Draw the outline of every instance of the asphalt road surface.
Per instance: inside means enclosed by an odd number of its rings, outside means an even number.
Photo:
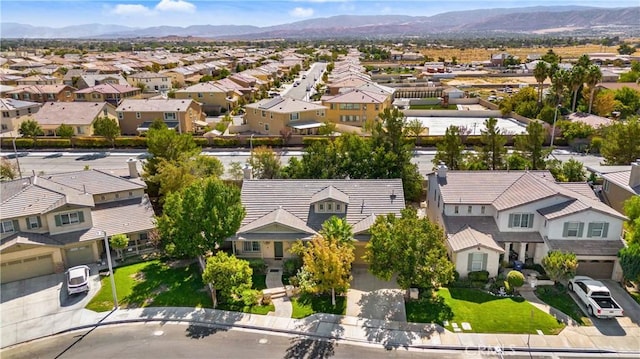
[[[127,170],[126,161],[130,158],[136,158],[143,157],[144,151],[138,149],[137,151],[119,152],[31,152],[24,156],[18,158],[23,176],[31,175],[33,171],[46,174],[75,171],[86,168],[105,170]],[[249,150],[233,151],[205,151],[206,154],[216,156],[228,170],[231,162],[238,162],[244,165],[249,157]],[[435,150],[417,150],[413,157],[412,162],[417,164],[420,172],[424,174],[432,170]],[[589,155],[576,155],[562,150],[553,152],[556,158],[563,161],[573,158],[587,165],[598,165],[604,160],[600,157]],[[282,165],[288,164],[290,158],[302,156],[302,151],[280,151]],[[141,172],[143,159],[139,159],[138,167]],[[12,153],[2,152],[3,157]],[[10,161],[17,161],[13,157]]]
[[[289,89],[285,92],[285,96],[300,100],[308,100],[308,96],[309,96],[315,92],[314,88],[316,83],[321,80],[322,74],[326,68],[327,64],[325,63],[314,63],[307,72],[300,72],[299,77],[295,80],[299,82],[298,86],[287,88]],[[310,88],[310,91],[307,91],[307,88]]]
[[[229,330],[183,324],[171,324],[147,323],[99,327],[94,330],[80,331],[26,343],[2,350],[0,356],[4,359],[14,359],[59,358],[63,359],[110,358],[251,358],[259,359],[266,358],[300,359],[349,358],[440,358],[444,359],[483,358],[571,358],[586,358],[590,356],[583,353],[575,356],[568,354],[559,355],[552,353],[529,354],[506,351],[501,356],[491,349],[472,347],[458,351],[411,349],[400,348],[393,350],[387,350],[378,345],[362,344],[354,345],[343,342],[335,342],[244,330]],[[606,355],[598,354],[597,358],[606,358]],[[616,358],[624,357],[617,354]]]

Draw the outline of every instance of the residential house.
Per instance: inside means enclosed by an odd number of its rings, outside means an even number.
[[[261,100],[255,103],[246,105],[244,119],[250,131],[261,134],[268,135],[280,135],[283,131],[290,130],[296,134],[313,134],[317,133],[317,129],[322,126],[326,119],[326,115],[327,107],[312,103],[287,97],[278,97]]]
[[[106,83],[75,91],[75,97],[77,102],[106,102],[116,106],[123,100],[129,98],[133,99],[140,98],[142,92],[140,88],[127,85],[123,85]]]
[[[144,92],[166,92],[170,90],[172,86],[171,82],[171,78],[167,75],[162,73],[146,72],[141,72],[140,73],[130,74],[127,78],[128,83],[132,86],[138,86],[136,87],[144,86]]]
[[[367,120],[376,120],[379,113],[392,106],[392,96],[388,94],[384,94],[373,92],[356,90],[352,90],[335,96],[326,96],[322,98],[322,104],[328,108],[327,113],[327,120],[338,123],[359,127],[363,127]]]
[[[586,113],[579,112],[575,112],[570,114],[566,116],[566,119],[572,122],[580,122],[588,125],[596,129],[603,127],[608,126],[614,123],[614,121],[608,118]]]
[[[53,76],[43,75],[33,75],[17,80],[17,85],[31,86],[32,85],[54,85],[61,84],[62,80],[58,78]]]
[[[150,200],[146,195],[144,182],[134,178],[123,178],[110,173],[96,170],[89,170],[49,175],[28,177],[0,183],[0,274],[1,282],[5,283],[55,273],[60,273],[71,266],[99,262],[104,251],[104,235],[126,234],[130,240],[127,252],[139,253],[149,249],[148,232],[154,228],[154,214]]]
[[[191,99],[127,99],[122,101],[116,110],[122,134],[129,135],[136,135],[142,132],[147,131],[152,122],[159,119],[163,120],[169,128],[172,128],[181,133],[191,133],[195,131],[196,126],[206,125],[205,118],[201,104]]]
[[[241,193],[241,201],[246,210],[246,214],[235,236],[226,239],[231,243],[233,252],[240,257],[249,258],[280,259],[292,257],[291,246],[297,240],[307,241],[317,235],[323,223],[333,215],[344,219],[352,226],[355,243],[355,263],[364,263],[365,244],[371,239],[369,230],[378,215],[392,214],[399,216],[401,211],[405,206],[401,179],[379,180],[244,180]]]
[[[496,276],[502,262],[512,262],[517,260],[527,263],[541,263],[543,257],[552,249],[575,253],[578,260],[577,274],[600,278],[620,280],[622,272],[616,255],[624,245],[621,238],[624,216],[600,201],[587,183],[557,183],[549,171],[448,171],[445,165],[440,165],[435,172],[428,174],[427,216],[444,228],[449,256],[461,277],[466,277],[470,271],[487,270],[491,276]]]
[[[25,118],[39,111],[42,104],[28,101],[17,100],[9,98],[0,98],[0,110],[2,114],[0,125],[2,132],[13,131],[18,131],[21,123]]]
[[[56,131],[60,125],[65,124],[73,127],[74,131],[74,135],[87,136],[92,136],[94,131],[93,124],[98,118],[105,117],[116,119],[115,106],[105,102],[49,102],[42,105],[42,108],[36,113],[30,116],[41,126],[46,135],[55,135]]]
[[[624,213],[624,202],[634,196],[640,196],[640,158],[629,166],[625,166],[625,169],[620,169],[619,166],[615,166],[618,170],[602,173],[603,182],[601,195],[605,203],[621,213]]]
[[[357,88],[366,84],[372,82],[368,76],[361,74],[352,74],[352,73],[340,78],[334,78],[330,79],[330,83],[327,84],[327,92],[331,95],[336,95],[345,89],[352,89]]]
[[[102,84],[109,84],[128,85],[127,81],[122,75],[118,74],[96,74],[82,73],[77,79],[75,88],[76,87],[79,89],[83,89],[91,87]]]
[[[213,115],[219,115],[222,111],[227,112],[236,106],[239,98],[244,95],[236,89],[224,87],[221,83],[211,82],[206,82],[204,83],[199,83],[180,90],[175,91],[175,99],[193,99],[201,103],[205,113]]]
[[[41,103],[48,102],[70,102],[74,100],[73,92],[77,90],[73,87],[61,84],[55,85],[38,85],[20,86],[10,91],[5,92],[4,96],[19,100],[39,102]]]

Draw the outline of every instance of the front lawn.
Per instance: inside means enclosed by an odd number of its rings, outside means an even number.
[[[252,288],[258,290],[263,290],[267,288],[266,283],[266,275],[264,274],[253,274],[252,277],[252,281],[253,285]]]
[[[216,309],[256,314],[265,315],[271,311],[275,311],[275,307],[273,304],[265,305],[255,305],[249,306],[245,305],[242,301],[235,301],[230,298],[224,298],[218,297],[219,301]],[[266,283],[266,274],[254,274],[252,277],[252,289],[258,290],[262,290],[267,288]]]
[[[445,320],[450,322],[447,329],[452,330],[451,323],[457,323],[460,328],[463,321],[471,325],[472,330],[463,332],[492,333],[527,333],[536,334],[536,330],[540,330],[545,334],[557,334],[565,326],[549,314],[543,312],[521,298],[497,297],[477,289],[461,288],[443,288],[437,291],[437,297],[407,302],[406,306],[407,320],[413,322],[434,322],[442,325]]]
[[[568,315],[580,325],[592,325],[591,320],[586,316],[567,292],[566,287],[546,286],[538,286],[535,291],[536,296],[542,301]]]
[[[336,296],[336,306],[334,307],[331,302],[331,295],[322,295],[318,296],[304,293],[299,295],[301,296],[291,298],[291,301],[293,309],[292,318],[297,319],[303,318],[316,313],[324,313],[342,315],[346,314],[346,297],[342,296]]]
[[[171,307],[212,307],[212,301],[208,291],[202,280],[196,263],[187,266],[175,267],[156,260],[114,268],[114,276],[119,305],[122,308],[130,308],[154,306],[160,307],[164,306]],[[102,287],[95,297],[87,304],[86,308],[98,312],[111,310],[113,306],[112,292],[109,276],[101,279]]]

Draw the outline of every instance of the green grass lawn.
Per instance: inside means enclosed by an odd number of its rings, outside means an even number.
[[[262,290],[267,288],[266,283],[266,275],[264,274],[253,274],[252,277],[252,281],[253,285],[252,288],[258,290]]]
[[[271,311],[275,311],[275,308],[273,304],[265,305],[259,305],[247,306],[241,301],[232,301],[226,297],[224,301],[218,302],[217,309],[241,312],[264,315]],[[266,289],[266,274],[253,274],[252,277],[253,289],[260,290]]]
[[[638,292],[632,291],[628,291],[629,295],[639,304],[640,304],[640,293]]]
[[[568,293],[565,287],[560,288],[553,286],[540,286],[536,288],[535,293],[538,298],[544,302],[568,315],[581,325],[592,325],[591,320],[587,317],[585,315]]]
[[[307,294],[301,294],[300,296],[291,298],[291,301],[293,309],[292,318],[297,319],[306,317],[315,313],[324,313],[344,315],[346,311],[346,297],[342,296],[336,296],[336,306],[334,307],[331,303],[331,295],[326,295],[318,296]]]
[[[437,292],[438,297],[431,299],[422,299],[418,301],[407,302],[406,309],[408,322],[432,322],[443,324],[443,321],[456,322],[460,327],[462,322],[469,322],[472,328],[470,332],[487,333],[527,333],[536,334],[537,328],[546,334],[557,334],[564,326],[551,316],[539,310],[521,298],[509,298],[497,297],[479,290],[464,288],[442,288]],[[451,326],[446,328],[451,330]]]
[[[171,267],[164,263],[156,260],[114,268],[114,273],[118,300],[121,308],[129,308],[153,306],[198,307],[212,307],[212,301],[207,289],[202,281],[201,276],[195,263],[184,267]],[[113,304],[110,277],[103,277],[101,289],[93,299],[87,304],[86,308],[98,312],[112,310]]]

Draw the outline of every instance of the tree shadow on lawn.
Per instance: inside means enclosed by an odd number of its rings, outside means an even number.
[[[441,325],[446,321],[452,320],[454,317],[453,309],[445,302],[444,298],[428,290],[420,299],[407,301],[405,305],[407,313],[407,321],[411,322],[426,323],[435,323]]]
[[[496,296],[483,291],[477,289],[467,288],[447,288],[450,294],[452,299],[480,304],[488,302],[495,300],[499,300],[508,298],[513,301],[520,303],[525,301],[525,299],[521,297],[517,296],[501,297],[503,296]]]
[[[359,317],[364,319],[363,326],[367,340],[371,342],[381,343],[386,349],[396,349],[400,347],[408,348],[415,340],[423,338],[430,338],[435,332],[443,332],[442,327],[432,324],[432,321],[423,324],[411,323],[406,323],[406,309],[404,303],[404,297],[402,293],[396,290],[380,290],[364,293],[358,303],[361,309]]]

